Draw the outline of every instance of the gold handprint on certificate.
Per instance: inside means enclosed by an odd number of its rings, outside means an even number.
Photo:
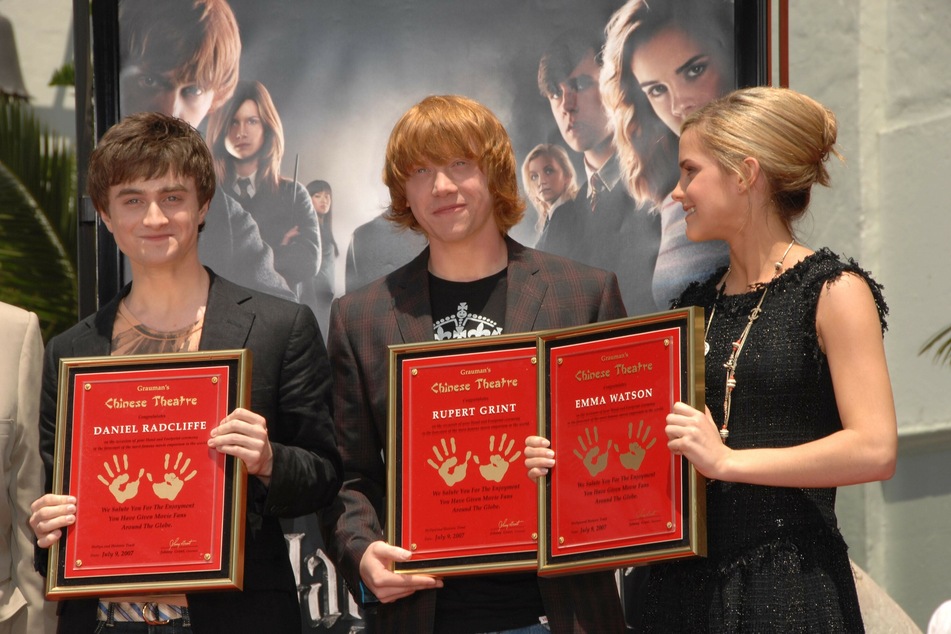
[[[580,449],[576,449],[572,452],[581,460],[591,476],[595,476],[601,472],[607,467],[608,455],[612,445],[612,441],[608,440],[607,444],[603,450],[597,446],[599,440],[598,433],[598,429],[595,425],[594,430],[593,440],[590,428],[585,428],[585,435],[587,442],[580,435],[577,437]]]
[[[637,435],[635,436],[633,432],[633,422],[628,423],[628,438],[630,442],[628,446],[629,452],[620,455],[620,461],[623,467],[630,470],[638,470],[642,463],[647,453],[656,442],[656,438],[651,438],[649,442],[646,442],[650,435],[651,429],[649,425],[644,430],[644,422],[642,419],[638,425]],[[617,446],[619,452],[621,446]]]
[[[514,455],[509,456],[515,443],[514,438],[510,440],[506,446],[507,434],[503,433],[498,446],[499,453],[491,453],[495,451],[495,435],[490,436],[489,450],[491,454],[488,464],[481,465],[479,469],[484,479],[488,481],[501,482],[507,471],[510,463],[518,459],[521,454],[520,450],[516,451]],[[479,457],[475,456],[474,461],[479,465]]]
[[[96,477],[106,486],[117,502],[122,503],[135,497],[138,492],[139,482],[144,472],[144,468],[140,469],[137,479],[130,482],[130,475],[127,473],[128,469],[128,457],[124,453],[122,457],[122,465],[120,466],[118,455],[113,454],[113,463],[115,467],[115,473],[108,462],[104,462],[103,465],[111,481],[101,474]]]
[[[471,451],[467,452],[465,459],[462,464],[458,464],[458,459],[455,454],[456,452],[456,445],[454,437],[451,437],[449,446],[447,447],[446,438],[440,441],[442,450],[441,454],[438,445],[433,445],[433,452],[435,456],[435,461],[431,458],[427,460],[428,464],[436,470],[448,486],[452,486],[466,478],[468,462],[471,456]]]
[[[179,465],[183,456],[182,452],[178,452],[176,459],[171,471],[169,471],[169,466],[170,454],[165,454],[164,464],[165,474],[162,482],[153,482],[152,487],[156,496],[162,499],[174,500],[182,489],[184,483],[194,478],[197,473],[197,469],[192,470],[186,477],[185,474],[191,462],[190,458],[186,459],[179,469]],[[152,483],[152,475],[148,474],[148,480]],[[178,473],[174,472],[178,469]]]

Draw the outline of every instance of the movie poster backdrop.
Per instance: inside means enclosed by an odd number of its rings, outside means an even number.
[[[358,3],[339,0],[227,0],[240,31],[239,79],[259,82],[266,88],[283,125],[284,151],[280,175],[304,185],[320,179],[332,187],[332,239],[338,247],[321,265],[335,297],[403,264],[426,245],[419,236],[393,233],[379,217],[387,208],[388,193],[381,180],[385,144],[392,126],[408,108],[429,94],[462,94],[482,102],[495,112],[510,133],[519,167],[536,144],[556,144],[566,150],[581,186],[586,172],[581,154],[568,146],[538,85],[539,59],[552,42],[573,28],[601,33],[614,12],[626,5],[618,0],[524,0],[482,0],[473,3],[460,0],[366,0]],[[360,626],[359,609],[324,552],[313,516],[285,522],[290,555],[298,583],[305,631],[347,632]],[[149,0],[92,0],[94,84],[99,136],[119,117],[133,111],[123,93],[131,90],[119,42],[132,28],[122,21],[128,7],[143,3],[176,15],[166,3]],[[731,87],[767,82],[767,0],[724,0],[735,9],[731,34],[734,50]],[[99,284],[100,302],[108,301],[127,278],[110,240],[100,240],[99,280],[113,280],[117,287]],[[510,233],[517,240],[532,247],[540,233],[536,209],[529,202],[524,219]],[[329,295],[307,300],[302,283],[286,284],[301,300],[310,302],[325,329]],[[376,247],[369,251],[350,244],[355,233],[377,237]],[[208,138],[210,116],[204,115],[196,125]],[[321,247],[333,249],[324,227]],[[697,65],[682,69],[685,74],[699,74]],[[520,184],[528,199],[528,185],[519,173]],[[699,0],[666,0],[685,5]],[[140,86],[158,78],[138,78]]]

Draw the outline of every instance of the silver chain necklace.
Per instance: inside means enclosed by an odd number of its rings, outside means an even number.
[[[725,383],[724,408],[724,416],[723,423],[719,431],[722,442],[725,444],[729,436],[728,423],[729,423],[732,393],[737,384],[735,375],[738,364],[738,358],[743,348],[753,324],[758,318],[762,312],[761,307],[770,286],[766,284],[758,302],[749,315],[748,321],[739,338],[732,343],[732,351],[724,366],[727,370]],[[716,306],[723,294],[731,269],[728,268],[716,295],[706,327],[704,335],[704,353],[706,357],[710,348],[707,338],[716,310]],[[774,279],[780,274],[785,258],[797,240],[793,239],[788,245],[779,261],[774,263]]]

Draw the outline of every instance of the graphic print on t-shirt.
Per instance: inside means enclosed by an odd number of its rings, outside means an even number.
[[[485,316],[470,313],[467,302],[460,302],[454,315],[447,316],[434,322],[434,335],[436,340],[457,339],[496,335],[502,334],[502,327],[495,321]]]
[[[444,280],[430,274],[429,278],[434,337],[437,341],[489,336],[502,334],[504,326],[507,287],[506,268],[497,273],[474,281],[460,282]]]

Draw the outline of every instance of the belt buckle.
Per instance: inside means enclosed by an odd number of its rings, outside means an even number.
[[[148,602],[143,605],[143,618],[146,624],[151,625],[167,625],[171,620],[160,618],[160,614],[158,608],[158,604],[154,602]]]

